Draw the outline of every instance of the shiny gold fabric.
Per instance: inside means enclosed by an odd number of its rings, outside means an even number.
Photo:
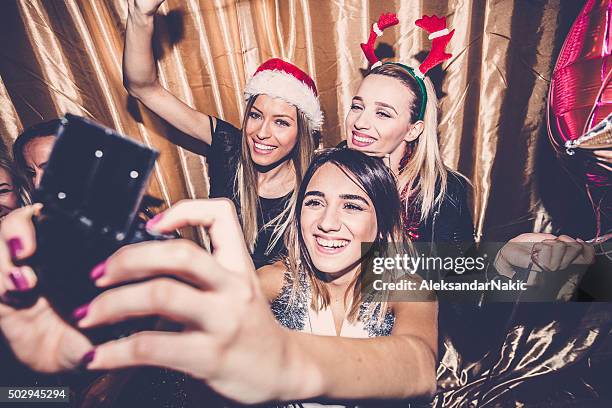
[[[441,311],[445,312],[440,329],[444,339],[441,346],[440,361],[437,372],[438,390],[432,406],[441,408],[476,407],[608,407],[611,401],[609,372],[611,361],[610,350],[612,322],[611,305],[603,303],[579,303],[549,304],[527,303],[517,305],[509,304],[486,304],[480,309],[464,305],[460,312],[448,310],[449,305],[441,305]]]
[[[519,231],[550,228],[534,178],[537,159],[536,143],[544,118],[545,100],[554,59],[573,18],[577,15],[582,2],[501,0],[433,1],[299,0],[168,0],[161,8],[156,23],[156,45],[160,81],[189,105],[239,125],[243,108],[241,92],[246,79],[262,61],[273,56],[289,59],[308,71],[317,82],[326,118],[324,145],[333,146],[343,138],[344,117],[361,76],[360,71],[366,64],[358,44],[367,38],[370,25],[383,11],[397,11],[401,23],[387,31],[378,43],[386,43],[399,60],[410,62],[430,45],[426,35],[412,23],[424,13],[445,15],[456,32],[448,50],[455,56],[431,75],[440,88],[441,104],[440,142],[446,163],[467,175],[474,184],[474,217],[478,237],[501,240]],[[204,158],[169,142],[164,136],[180,141],[185,139],[129,97],[122,86],[121,59],[127,0],[5,0],[0,6],[0,136],[9,144],[24,127],[69,112],[87,115],[162,151],[150,191],[170,204],[187,197],[206,197],[208,185]],[[190,146],[196,152],[201,146]]]
[[[243,114],[242,86],[261,61],[274,56],[291,60],[311,74],[317,83],[326,118],[323,143],[331,147],[343,138],[345,114],[366,64],[358,44],[367,38],[371,23],[384,11],[397,11],[400,21],[399,27],[387,31],[378,43],[386,43],[398,59],[412,64],[429,45],[426,34],[412,24],[423,14],[443,14],[456,31],[449,48],[454,57],[430,74],[440,91],[440,144],[446,163],[469,177],[473,184],[474,217],[478,238],[503,241],[521,231],[551,229],[550,221],[542,201],[541,190],[547,179],[535,181],[541,155],[546,98],[552,66],[569,27],[582,6],[582,1],[464,0],[435,1],[395,0],[167,0],[156,19],[155,43],[160,81],[189,105],[238,125]],[[150,192],[170,204],[184,198],[206,197],[208,185],[202,147],[187,143],[190,150],[177,147],[172,141],[183,142],[187,139],[129,97],[122,85],[121,58],[127,8],[126,0],[5,0],[0,3],[0,136],[8,145],[24,127],[70,112],[91,117],[163,152],[156,166]],[[539,323],[515,318],[507,331],[490,327],[501,338],[482,338],[484,326],[477,316],[468,315],[452,320],[460,328],[444,323],[440,324],[446,339],[442,346],[437,406],[517,406],[542,392],[512,393],[530,384],[542,384],[529,378],[560,378],[542,375],[556,368],[591,363],[592,348],[609,334],[608,310],[595,322],[588,320],[595,315],[584,312],[571,329],[561,330],[564,323],[554,320],[567,314],[552,310]],[[590,397],[590,381],[579,378],[575,385]],[[505,322],[509,315],[505,309],[496,319]],[[470,329],[460,326],[469,321],[480,323]],[[563,177],[552,170],[552,179]],[[468,334],[480,339],[471,343]]]

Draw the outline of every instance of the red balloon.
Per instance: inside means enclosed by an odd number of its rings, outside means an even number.
[[[575,21],[565,41],[553,72],[550,88],[548,106],[548,126],[550,141],[563,158],[583,161],[585,183],[592,189],[606,188],[612,184],[611,172],[597,165],[591,153],[595,149],[612,149],[610,128],[595,138],[593,133],[583,136],[603,121],[612,113],[612,42],[611,38],[612,10],[612,0],[588,0]]]

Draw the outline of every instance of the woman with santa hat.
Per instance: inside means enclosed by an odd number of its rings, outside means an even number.
[[[163,87],[158,80],[152,46],[155,13],[164,0],[130,0],[123,62],[124,82],[128,91],[148,108],[182,132],[210,146],[207,158],[210,182],[210,198],[231,198],[238,211],[246,242],[257,267],[270,263],[285,251],[282,236],[290,222],[290,215],[295,204],[299,185],[312,156],[323,120],[316,87],[311,77],[291,63],[275,58],[264,62],[247,82],[244,92],[246,107],[241,130],[222,120],[193,109]]]

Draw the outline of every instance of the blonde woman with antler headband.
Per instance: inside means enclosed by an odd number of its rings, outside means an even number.
[[[434,88],[426,73],[450,57],[444,50],[455,32],[447,30],[445,17],[424,16],[414,23],[427,31],[432,42],[432,48],[424,62],[417,69],[398,62],[381,63],[373,52],[376,38],[382,35],[383,30],[398,23],[396,14],[388,13],[380,16],[377,22],[373,24],[368,41],[361,47],[371,67],[353,97],[351,108],[346,117],[346,138],[348,147],[373,155],[383,157],[397,178],[403,205],[403,218],[405,232],[413,241],[467,243],[473,242],[473,225],[467,201],[467,180],[444,165],[439,151],[437,129],[437,100]]]
[[[433,85],[426,73],[452,56],[444,51],[454,33],[446,27],[446,17],[424,16],[414,23],[428,32],[432,47],[424,62],[417,67],[411,67],[398,62],[380,62],[373,52],[376,38],[382,35],[382,30],[398,23],[396,14],[382,14],[372,27],[369,38],[361,47],[370,65],[369,69],[353,97],[351,108],[346,117],[346,143],[349,148],[383,158],[396,177],[402,204],[402,222],[404,231],[411,241],[427,243],[426,252],[455,256],[462,255],[474,242],[474,229],[467,197],[468,182],[465,177],[445,166],[439,150],[437,128],[438,103]],[[514,276],[514,269],[506,264],[527,268],[531,263],[529,251],[511,260],[507,259],[517,246],[545,242],[553,247],[560,260],[569,247],[578,248],[574,256],[591,250],[583,244],[567,236],[558,237],[548,234],[525,233],[513,238],[498,258],[495,267],[506,277]],[[539,268],[546,264],[551,270],[564,269],[573,258],[569,255],[562,269],[559,263],[548,264],[552,258],[532,262]]]

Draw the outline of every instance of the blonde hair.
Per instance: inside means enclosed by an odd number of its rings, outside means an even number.
[[[254,250],[259,232],[264,229],[273,228],[271,239],[265,251],[267,255],[282,238],[291,222],[291,215],[295,206],[298,190],[304,174],[311,160],[314,153],[316,135],[304,113],[296,107],[297,113],[297,142],[290,155],[289,160],[295,175],[295,185],[285,208],[279,214],[264,225],[258,225],[258,219],[257,215],[260,207],[257,185],[257,171],[253,162],[245,133],[246,126],[251,109],[258,95],[254,95],[248,99],[242,124],[242,151],[234,182],[240,206],[240,218],[245,240],[251,252]]]
[[[441,156],[438,143],[438,102],[434,88],[429,78],[425,77],[424,81],[427,99],[423,119],[423,130],[420,136],[414,141],[407,144],[405,150],[404,165],[400,170],[398,177],[398,189],[408,211],[409,201],[411,207],[418,208],[421,222],[425,220],[431,211],[440,204],[446,192],[448,174],[451,170],[444,165]],[[412,123],[416,123],[419,116],[423,95],[416,79],[401,65],[393,63],[387,63],[371,70],[367,75],[382,75],[397,79],[411,91],[415,97],[410,113]]]

